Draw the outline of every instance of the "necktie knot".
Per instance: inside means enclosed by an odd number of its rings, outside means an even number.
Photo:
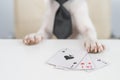
[[[55,0],[60,4],[62,4],[66,2],[67,1],[69,0]]]

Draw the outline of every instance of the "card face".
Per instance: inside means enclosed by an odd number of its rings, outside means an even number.
[[[98,59],[94,59],[93,61],[95,65],[96,69],[101,68],[102,68],[108,65],[108,63],[99,58]]]
[[[104,67],[110,64],[105,61],[99,58],[95,58],[94,55],[92,58],[90,55],[92,62],[93,60],[94,66],[95,64],[95,69],[86,71],[88,72],[89,71],[93,71]]]
[[[77,66],[80,61],[86,54],[80,54],[80,51],[79,53],[71,50],[67,48],[65,48],[60,50],[55,54],[57,55],[54,55],[50,60],[49,59],[47,63],[55,66],[60,66],[66,68],[70,68],[68,69],[75,68]]]
[[[84,70],[90,70],[95,68],[94,64],[91,59],[89,55],[86,55],[84,58],[79,64],[76,69],[81,70],[81,69]]]

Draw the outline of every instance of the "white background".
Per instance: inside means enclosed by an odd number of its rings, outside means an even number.
[[[94,57],[102,58],[104,60],[109,63],[109,65],[105,67],[92,72],[78,71],[67,71],[56,69],[53,68],[55,67],[46,64],[46,61],[50,58],[59,50],[63,48],[68,48],[74,51],[74,50],[77,51],[82,52],[83,48],[83,42],[80,42],[80,40],[45,40],[39,44],[37,45],[31,46],[27,46],[22,43],[22,40],[10,40],[8,39],[4,40],[0,39],[0,80],[120,80],[120,48],[119,50],[120,45],[120,41],[118,40],[106,40],[100,41],[106,46],[106,50],[103,53],[99,54],[88,54]]]

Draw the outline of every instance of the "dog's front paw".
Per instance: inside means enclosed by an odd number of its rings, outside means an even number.
[[[88,53],[99,53],[103,51],[104,51],[105,47],[104,45],[97,41],[92,41],[86,40],[88,41],[85,41],[84,45],[87,50]]]
[[[26,38],[23,39],[23,43],[27,45],[33,45],[38,43],[44,38],[39,34],[35,33],[31,33],[33,34],[30,34],[24,37]]]

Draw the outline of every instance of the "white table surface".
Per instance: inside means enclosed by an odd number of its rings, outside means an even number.
[[[0,80],[120,80],[120,40],[101,40],[101,42],[105,44],[107,48],[103,53],[95,55],[91,54],[93,56],[100,57],[110,63],[110,65],[104,68],[100,69],[96,71],[91,72],[77,71],[66,71],[55,69],[51,66],[46,64],[45,62],[58,50],[62,48],[68,48],[79,49],[80,45],[80,40],[46,40],[37,45],[31,46],[27,46],[23,44],[21,40],[8,40],[0,39]]]

